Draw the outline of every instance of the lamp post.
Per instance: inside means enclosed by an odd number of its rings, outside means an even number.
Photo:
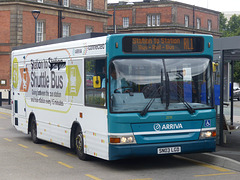
[[[62,36],[62,18],[63,20],[62,14],[62,10],[60,10],[62,9],[58,10],[58,38],[61,38]],[[63,0],[58,0],[58,4],[60,7],[60,9],[63,5]]]
[[[37,20],[40,14],[40,11],[38,10],[34,10],[33,9],[32,14],[35,20],[35,44],[37,41]]]

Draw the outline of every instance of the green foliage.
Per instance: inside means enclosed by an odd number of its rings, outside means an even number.
[[[220,32],[224,33],[222,35],[223,37],[227,37],[236,36],[240,35],[240,15],[238,15],[234,14],[227,23],[227,18],[223,16],[225,15],[221,13],[220,16],[220,23],[219,28]]]
[[[227,27],[227,19],[222,12],[220,15],[219,29],[222,34],[223,37],[226,37]]]
[[[87,61],[86,62],[86,73],[89,74],[94,74],[94,69],[95,63],[94,65],[94,60],[89,60]]]
[[[222,34],[222,37],[224,37],[239,36],[240,34],[240,15],[238,15],[234,14],[227,23],[227,17],[224,17],[224,14],[221,13],[220,16],[220,22],[219,29]],[[238,61],[237,60],[234,64],[234,82],[236,82],[240,83],[240,62]]]
[[[240,62],[238,61],[237,60],[234,64],[234,82],[236,82],[240,83]]]
[[[219,28],[220,32],[223,32],[227,30],[227,19],[222,12],[220,15],[220,23]]]

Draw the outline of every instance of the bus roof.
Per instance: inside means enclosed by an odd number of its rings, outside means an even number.
[[[61,38],[50,40],[39,42],[40,43],[27,44],[20,46],[13,47],[12,50],[18,50],[22,49],[35,47],[47,45],[59,43],[72,41],[85,39],[99,37],[103,36],[107,36],[109,34],[105,33],[84,33],[86,34],[81,34],[67,37]]]

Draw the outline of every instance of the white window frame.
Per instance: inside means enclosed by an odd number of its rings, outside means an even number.
[[[156,24],[156,16],[154,15],[152,15],[152,26],[155,26]]]
[[[156,26],[160,26],[160,18],[161,20],[160,14],[157,14],[156,17]]]
[[[212,29],[212,22],[213,21],[209,20],[207,22],[208,27],[208,31],[211,31]]]
[[[63,24],[62,31],[62,37],[66,37],[70,36],[70,25],[68,24]]]
[[[69,7],[69,0],[62,0],[62,5],[65,7]]]
[[[152,27],[156,26],[160,26],[160,22],[161,16],[160,14],[148,14],[147,17],[147,26],[151,27],[150,26]]]
[[[185,27],[189,27],[189,17],[190,16],[186,15],[184,17],[184,25]]]
[[[200,29],[201,27],[201,19],[199,18],[197,18],[197,29]]]
[[[147,26],[151,26],[151,15],[147,15]]]
[[[37,34],[36,42],[40,42],[43,41],[44,31],[44,22],[42,21],[37,21],[37,25],[36,36]]]
[[[36,0],[38,1],[36,2],[43,3],[43,0]]]
[[[92,1],[94,0],[87,0],[87,9],[88,11],[92,11],[92,8],[93,4]]]
[[[123,17],[123,28],[128,28],[129,26],[129,17]]]

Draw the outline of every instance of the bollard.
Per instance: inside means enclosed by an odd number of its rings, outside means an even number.
[[[0,92],[0,106],[2,106],[2,92]]]

